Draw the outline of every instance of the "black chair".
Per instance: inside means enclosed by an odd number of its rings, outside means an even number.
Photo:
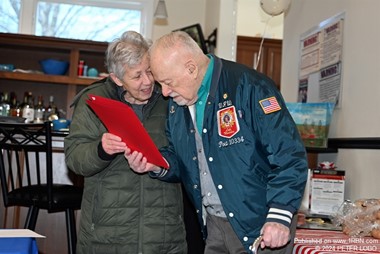
[[[15,206],[28,207],[28,211],[24,227],[28,229],[34,230],[36,225],[38,214],[40,209],[46,210],[50,213],[65,211],[67,231],[68,249],[70,254],[74,254],[76,246],[76,228],[74,211],[80,209],[83,191],[83,187],[66,184],[61,184],[55,183],[53,177],[52,144],[51,122],[37,124],[0,122],[0,174],[3,199],[5,207]]]

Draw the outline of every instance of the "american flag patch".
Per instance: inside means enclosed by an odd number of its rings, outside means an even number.
[[[271,98],[267,98],[260,101],[259,102],[265,114],[267,114],[281,110],[281,108],[277,101],[278,100],[274,97],[269,97]]]

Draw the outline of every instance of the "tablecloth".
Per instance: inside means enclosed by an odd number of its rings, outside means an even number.
[[[38,254],[38,249],[37,244],[35,238],[25,237],[3,237],[1,238],[0,239],[0,253],[3,254]]]
[[[371,237],[363,237],[361,238],[351,237],[345,234],[340,231],[318,230],[302,229],[297,229],[294,244],[293,254],[329,254],[336,253],[355,254],[376,253],[380,253],[380,239],[376,239]]]

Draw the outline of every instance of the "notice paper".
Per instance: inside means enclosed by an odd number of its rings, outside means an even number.
[[[161,167],[165,168],[169,167],[167,163],[157,148],[135,113],[130,107],[122,102],[99,96],[90,94],[87,103],[93,110],[107,128],[109,132],[122,138],[122,141],[133,151],[137,151],[142,153],[144,157],[146,157],[148,162]]]
[[[13,237],[11,238],[18,237],[23,237],[40,238],[45,238],[45,236],[38,234],[31,230],[27,229],[0,229],[0,238]]]

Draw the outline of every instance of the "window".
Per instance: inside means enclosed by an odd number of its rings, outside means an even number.
[[[22,0],[4,0],[0,2],[0,32],[2,32],[17,33],[19,25],[20,15],[20,1]]]
[[[138,32],[151,39],[152,27],[153,7],[154,1],[150,0],[83,0],[79,1],[73,0],[1,0],[0,5],[0,32],[34,34],[40,36],[48,36],[64,38],[89,40],[100,41],[110,41],[122,33],[127,30],[133,30]]]

